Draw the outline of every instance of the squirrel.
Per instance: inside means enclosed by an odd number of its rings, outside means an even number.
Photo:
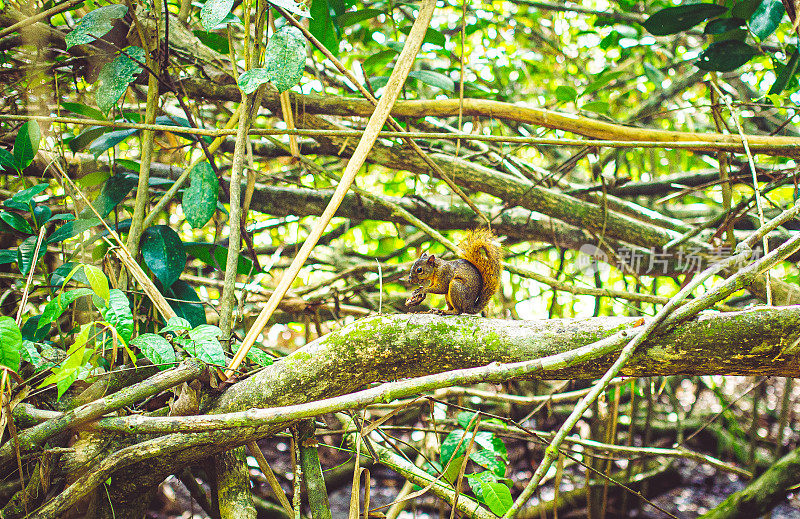
[[[495,237],[488,228],[479,228],[470,232],[459,245],[461,249],[460,259],[446,261],[431,254],[423,253],[413,264],[408,278],[411,283],[419,285],[407,299],[406,306],[413,306],[421,303],[428,293],[445,294],[448,309],[433,311],[441,315],[457,315],[463,313],[479,313],[487,304],[498,288],[502,269],[502,250],[494,243]]]

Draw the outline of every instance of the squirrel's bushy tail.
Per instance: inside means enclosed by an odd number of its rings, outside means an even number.
[[[479,296],[475,304],[475,311],[479,311],[486,306],[497,290],[499,285],[502,269],[502,251],[496,243],[494,234],[487,228],[479,228],[470,232],[460,245],[464,259],[473,264],[480,272],[483,282]]]

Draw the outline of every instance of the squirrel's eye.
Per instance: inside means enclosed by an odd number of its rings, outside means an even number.
[[[417,273],[421,273],[423,269],[421,268],[423,267],[417,267],[416,271]]]

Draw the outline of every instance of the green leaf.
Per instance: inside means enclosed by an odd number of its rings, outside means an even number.
[[[108,178],[99,194],[91,204],[102,217],[108,216],[111,212],[138,184],[138,175],[119,173]],[[79,219],[90,218],[95,218],[94,213],[91,209],[87,207],[79,215]]]
[[[271,365],[274,363],[274,359],[267,353],[255,345],[254,347],[249,348],[246,358],[257,365],[263,367]]]
[[[32,162],[38,149],[41,138],[41,132],[38,124],[34,119],[23,124],[18,131],[13,150],[13,155],[16,167],[20,172],[28,167]]]
[[[190,322],[186,319],[182,317],[177,316],[169,319],[166,326],[159,331],[159,333],[165,333],[172,332],[170,333],[187,331],[193,328]]]
[[[166,339],[159,335],[151,333],[145,333],[133,339],[130,344],[139,348],[143,355],[161,370],[168,369],[177,363],[175,352],[172,346]]]
[[[593,93],[601,89],[622,75],[624,71],[616,71],[610,72],[606,71],[596,76],[595,80],[586,87],[581,93],[579,97],[585,96]]]
[[[51,209],[48,206],[38,205],[34,207],[32,216],[33,216],[34,225],[38,228],[53,218]],[[64,216],[63,214],[58,216]]]
[[[272,82],[279,92],[286,91],[299,82],[302,77],[306,54],[306,41],[300,30],[292,26],[285,26],[272,35],[265,49],[265,56],[264,67],[248,70],[238,78],[238,86],[247,94],[254,92],[260,85],[268,81]]]
[[[366,20],[374,18],[384,13],[384,11],[379,9],[362,9],[356,11],[346,12],[336,17],[336,23],[342,28],[353,25]]]
[[[481,480],[480,482],[483,500],[494,514],[498,516],[504,515],[511,507],[513,500],[509,488],[503,483],[492,482]]]
[[[184,191],[182,202],[184,213],[189,224],[196,229],[203,227],[213,216],[218,202],[219,182],[210,164],[204,161],[198,164],[191,170],[189,178],[190,186]]]
[[[660,86],[666,78],[660,69],[649,63],[645,62],[643,65],[644,72],[647,79],[657,86]]]
[[[435,72],[425,70],[427,71],[411,71],[408,75],[419,80],[428,85],[448,91],[452,92],[455,88],[455,84],[453,80],[442,74]]]
[[[268,0],[271,4],[282,8],[293,14],[304,17],[311,17],[311,13],[305,7],[302,3],[298,3],[293,0]]]
[[[76,114],[85,116],[92,119],[105,120],[104,114],[100,111],[94,108],[80,103],[68,102],[62,102],[61,105],[64,109]]]
[[[42,183],[26,189],[16,193],[12,196],[11,200],[15,202],[20,204],[29,205],[33,199],[35,197],[44,191],[50,186],[46,183]]]
[[[139,46],[130,46],[123,49],[126,53],[122,53],[110,62],[103,66],[99,75],[99,84],[96,94],[97,105],[104,113],[108,113],[125,92],[129,84],[135,80],[143,70],[141,65],[145,60],[145,51]]]
[[[362,66],[366,69],[371,69],[384,67],[387,64],[399,53],[392,49],[386,49],[371,55],[363,61]]]
[[[14,319],[3,315],[0,319],[0,365],[7,367],[16,372],[19,369],[22,351],[22,334]]]
[[[739,40],[727,40],[711,44],[699,57],[695,65],[702,70],[725,72],[734,70],[745,63],[758,54],[757,50],[745,43]]]
[[[779,25],[785,13],[785,8],[781,0],[763,0],[756,9],[749,21],[750,30],[761,40],[765,39],[773,33]]]
[[[691,28],[707,19],[716,17],[721,15],[727,11],[726,7],[710,3],[698,3],[665,8],[655,13],[642,23],[643,27],[652,34],[658,36],[664,36],[677,33]]]
[[[227,37],[220,34],[200,30],[196,30],[192,32],[204,45],[222,54],[229,54],[230,51],[229,46],[229,41]]]
[[[463,412],[458,413],[457,418],[457,423],[464,429],[470,428],[471,423],[474,428],[474,424],[473,422],[474,418],[478,415],[478,412],[461,411]]]
[[[227,16],[231,11],[235,0],[207,0],[201,10],[200,15],[201,23],[207,31],[216,28]]]
[[[67,49],[75,45],[79,45],[89,43],[93,41],[97,38],[102,37],[112,29],[114,20],[121,18],[127,13],[127,6],[119,4],[115,4],[98,8],[85,15],[76,26],[75,29],[65,36],[65,40]]]
[[[309,31],[329,50],[336,56],[339,50],[340,36],[339,32],[333,22],[330,12],[330,8],[328,0],[311,0],[310,12],[311,16],[309,24]]]
[[[437,46],[444,47],[446,43],[446,39],[443,33],[432,28],[428,28],[424,37],[423,40],[424,43],[429,43]],[[410,34],[411,26],[407,26],[399,29],[400,32],[407,35]]]
[[[470,455],[470,459],[477,464],[488,469],[495,474],[501,477],[505,476],[506,465],[503,461],[499,460],[493,451],[485,449],[481,449],[473,452]]]
[[[20,232],[28,234],[33,234],[34,232],[29,223],[21,216],[15,213],[5,211],[0,214],[0,219],[14,229]]]
[[[53,322],[59,318],[72,302],[81,297],[89,295],[93,295],[94,292],[88,288],[80,288],[69,290],[60,294],[47,303],[39,319],[36,330],[48,327]]]
[[[577,93],[576,89],[570,86],[565,85],[561,85],[556,88],[555,93],[556,99],[560,102],[567,102],[574,101],[577,97]]]
[[[28,318],[22,326],[21,330],[23,341],[36,342],[41,342],[46,338],[49,332],[49,327],[43,327],[39,328],[38,324],[41,319],[41,315],[36,315]],[[23,356],[24,358],[24,351]]]
[[[440,449],[440,461],[443,466],[450,462],[450,458],[464,456],[466,452],[466,446],[469,445],[471,433],[465,433],[465,429],[456,429],[451,431],[442,443]],[[462,443],[456,452],[456,448],[458,445],[460,441]]]
[[[175,342],[181,345],[188,354],[197,358],[209,364],[220,366],[226,366],[226,360],[223,349],[218,339],[221,332],[218,327],[210,325],[202,325],[188,332],[188,338],[176,337]]]
[[[768,95],[779,94],[785,90],[791,80],[795,77],[800,61],[800,49],[795,49],[787,65],[779,67],[777,62],[776,65],[776,80],[770,88]]]
[[[721,35],[731,31],[741,29],[745,24],[743,19],[734,17],[732,18],[721,18],[709,21],[703,31],[707,35]]]
[[[108,279],[101,269],[93,265],[85,265],[83,266],[85,274],[94,293],[103,299],[108,305],[110,296]]]
[[[16,169],[16,163],[13,156],[11,152],[3,148],[0,148],[0,170],[7,170]]]
[[[182,242],[176,232],[166,225],[158,225],[146,229],[142,236],[141,251],[145,263],[164,287],[169,287],[178,279],[186,264],[186,253]]]
[[[5,264],[12,263],[16,262],[18,258],[17,255],[17,251],[12,249],[5,250],[0,250],[0,264]]]
[[[75,236],[99,224],[99,220],[95,218],[85,218],[67,222],[51,234],[47,241],[48,244],[57,243]]]
[[[112,289],[109,293],[109,299],[108,304],[104,307],[99,308],[105,320],[114,326],[117,332],[126,344],[130,342],[133,331],[133,317],[129,302],[124,293],[118,289]]]
[[[68,142],[68,146],[72,152],[77,152],[82,150],[89,146],[101,136],[112,131],[110,127],[93,126],[82,131]]]
[[[206,324],[206,317],[203,305],[194,288],[183,280],[178,279],[165,291],[173,296],[168,302],[178,316],[183,317],[192,326],[198,326]]]
[[[96,158],[101,154],[139,132],[137,129],[125,129],[123,130],[109,131],[102,134],[91,142],[88,146],[88,151],[92,153]]]
[[[37,236],[30,236],[21,243],[18,248],[18,256],[17,260],[19,269],[23,275],[27,275],[33,265],[45,255],[47,247],[45,243],[42,243],[39,249],[38,257],[34,259],[34,254],[36,250]]]
[[[608,113],[609,109],[609,103],[602,101],[592,101],[583,104],[580,108],[582,110],[589,111],[597,113]]]
[[[731,14],[732,16],[744,19],[749,19],[758,7],[761,4],[762,0],[741,0],[736,2],[731,9]]]
[[[208,265],[216,269],[225,271],[227,262],[227,248],[213,243],[191,242],[184,245],[186,253],[198,259]],[[253,272],[253,265],[252,260],[239,254],[237,265],[237,274],[242,275],[251,275]]]

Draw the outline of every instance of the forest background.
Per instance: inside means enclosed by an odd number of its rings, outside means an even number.
[[[0,6],[0,75],[5,101],[0,112],[0,500],[2,517],[141,517],[146,514],[222,517],[413,517],[609,517],[796,517],[800,479],[798,361],[799,334],[797,159],[798,21],[793,0],[747,0],[677,5],[660,1],[555,3],[515,0],[489,2],[277,0],[3,2]],[[409,267],[422,251],[453,258],[465,230],[490,226],[506,255],[499,292],[481,316],[446,316],[416,312],[445,307],[441,296],[407,309]]]

